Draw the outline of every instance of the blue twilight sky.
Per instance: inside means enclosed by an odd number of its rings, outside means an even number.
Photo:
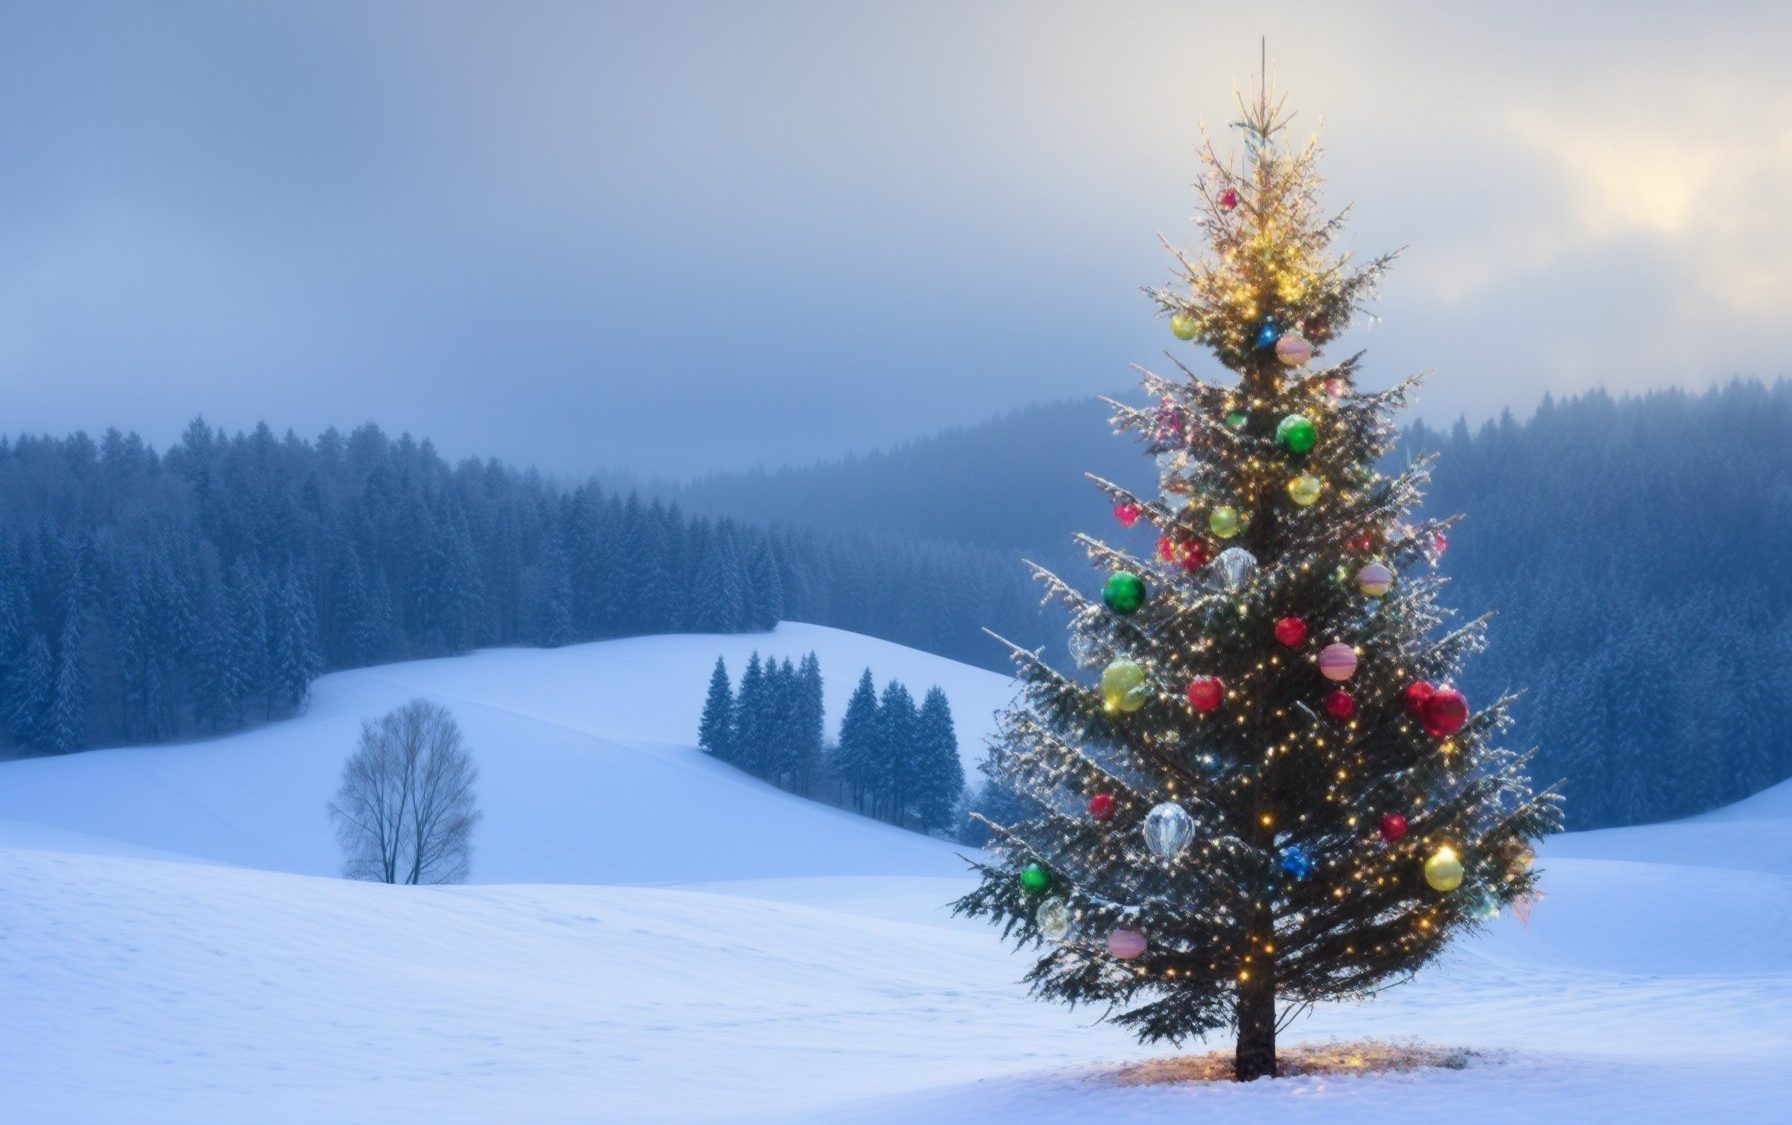
[[[162,445],[195,413],[234,430],[262,420],[306,434],[368,420],[433,437],[449,455],[491,454],[565,473],[610,466],[669,475],[838,455],[987,416],[1015,404],[1119,388],[1173,341],[1137,289],[1168,274],[1155,234],[1187,239],[1198,122],[1226,134],[1232,83],[1249,83],[1266,33],[1274,70],[1310,130],[1323,114],[1332,199],[1357,202],[1350,244],[1364,251],[1409,245],[1365,341],[1375,379],[1436,368],[1420,412],[1435,420],[1532,407],[1545,390],[1701,385],[1737,374],[1781,376],[1792,339],[1792,181],[1792,9],[1766,4],[1277,5],[1257,3],[252,3],[248,2],[0,5],[0,432],[133,428]]]

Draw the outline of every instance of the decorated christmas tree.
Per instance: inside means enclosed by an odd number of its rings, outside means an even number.
[[[1101,1006],[1148,1042],[1234,1030],[1238,1079],[1275,1075],[1277,1029],[1318,1001],[1367,997],[1408,979],[1455,935],[1533,899],[1530,843],[1558,825],[1556,794],[1530,792],[1522,755],[1498,747],[1511,695],[1476,709],[1453,684],[1463,661],[1482,646],[1485,619],[1455,625],[1438,601],[1447,524],[1417,513],[1429,461],[1418,459],[1391,477],[1378,471],[1416,378],[1372,394],[1356,387],[1360,353],[1327,365],[1318,355],[1362,309],[1392,255],[1355,265],[1334,247],[1344,216],[1326,217],[1318,205],[1317,143],[1287,146],[1288,113],[1265,85],[1241,106],[1242,165],[1202,145],[1202,255],[1178,252],[1176,284],[1152,293],[1176,338],[1205,348],[1231,376],[1211,380],[1175,358],[1176,377],[1141,371],[1147,406],[1115,404],[1117,429],[1137,435],[1157,460],[1159,494],[1145,497],[1098,478],[1123,532],[1118,545],[1078,537],[1106,581],[1099,603],[1042,568],[1036,574],[1071,615],[1070,653],[1085,674],[1055,669],[1041,652],[1014,651],[1023,693],[1003,719],[985,770],[1030,812],[1015,823],[991,824],[993,857],[957,910],[997,921],[1009,937],[1040,952],[1027,977],[1036,996]]]

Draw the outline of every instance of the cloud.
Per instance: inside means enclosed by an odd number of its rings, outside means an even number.
[[[1426,411],[1477,416],[1595,381],[1627,388],[1779,372],[1792,337],[1792,230],[1780,202],[1792,165],[1792,113],[1777,47],[1792,30],[1792,13],[1765,6],[1728,17],[1619,3],[1488,9],[1407,5],[1065,4],[460,5],[392,3],[370,7],[117,5],[102,17],[39,6],[0,16],[0,102],[32,108],[0,119],[0,148],[23,174],[0,177],[0,430],[134,427],[167,442],[195,412],[233,428],[264,419],[305,432],[370,419],[432,435],[450,453],[490,453],[568,473],[610,464],[669,474],[834,455],[989,415],[1018,403],[1112,390],[1169,342],[1137,288],[1168,274],[1153,234],[1187,238],[1197,119],[1229,145],[1230,87],[1253,74],[1262,33],[1308,129],[1323,115],[1333,202],[1358,201],[1348,242],[1365,253],[1407,245],[1366,342],[1377,379],[1435,366]]]

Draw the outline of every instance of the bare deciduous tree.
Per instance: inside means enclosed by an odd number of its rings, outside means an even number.
[[[377,720],[364,721],[357,750],[344,765],[341,787],[328,809],[344,854],[344,874],[351,878],[406,884],[458,882],[464,880],[470,868],[471,830],[479,818],[473,788],[477,772],[454,719],[446,707],[418,698]]]

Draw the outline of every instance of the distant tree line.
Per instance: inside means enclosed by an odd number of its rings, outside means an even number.
[[[879,696],[871,671],[866,668],[848,703],[836,745],[825,747],[821,672],[813,652],[794,667],[789,660],[761,659],[753,652],[735,691],[724,661],[718,656],[699,723],[699,746],[707,753],[797,794],[824,798],[897,825],[926,831],[953,828],[965,782],[949,701],[939,686],[930,688],[918,708],[908,687],[892,679]]]
[[[1067,576],[1078,572],[1067,534],[1077,527],[1135,547],[1076,474],[1085,467],[1138,489],[1148,486],[1152,465],[1129,443],[1104,434],[1098,404],[1041,407],[845,465],[709,481],[681,493],[686,508],[584,485],[566,488],[487,460],[448,466],[426,442],[389,438],[373,426],[308,442],[260,429],[229,438],[198,423],[162,455],[130,436],[0,439],[0,744],[47,752],[222,729],[296,708],[315,671],[498,644],[551,644],[652,631],[728,631],[761,628],[778,617],[834,625],[1004,671],[1004,653],[978,631],[985,625],[1027,647],[1063,644],[1017,559],[1024,551]],[[1511,744],[1538,747],[1536,777],[1567,780],[1569,825],[1593,827],[1689,815],[1792,776],[1792,567],[1792,385],[1739,382],[1707,392],[1548,399],[1533,417],[1439,430],[1415,423],[1398,457],[1440,449],[1428,510],[1465,513],[1442,567],[1454,579],[1446,600],[1467,613],[1495,610],[1488,652],[1470,662],[1465,686],[1476,700],[1524,687]],[[800,513],[810,526],[738,523]]]
[[[1473,430],[1460,422],[1447,433],[1416,424],[1404,436],[1408,450],[1441,452],[1426,507],[1436,513],[1464,512],[1441,567],[1453,579],[1447,597],[1466,616],[1493,611],[1488,650],[1468,663],[1464,684],[1473,699],[1487,700],[1506,688],[1524,689],[1509,744],[1538,750],[1532,774],[1544,782],[1565,779],[1570,827],[1600,827],[1686,816],[1734,801],[1791,776],[1792,772],[1792,567],[1792,383],[1738,382],[1701,394],[1672,391],[1621,399],[1596,391],[1565,400],[1546,399],[1526,423],[1506,414]]]
[[[449,465],[427,441],[390,437],[373,425],[308,441],[261,427],[231,437],[196,420],[175,446],[160,454],[133,435],[0,438],[0,744],[25,752],[57,752],[222,730],[295,711],[319,671],[503,645],[549,645],[645,633],[763,631],[783,618],[829,624],[957,656],[990,656],[977,627],[994,620],[1025,634],[1038,612],[1025,582],[997,552],[909,542],[871,532],[838,533],[687,517],[676,505],[605,491],[593,482],[567,488],[489,460]]]

